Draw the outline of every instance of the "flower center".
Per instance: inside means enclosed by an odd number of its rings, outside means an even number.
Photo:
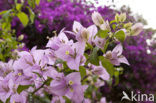
[[[66,51],[65,54],[68,55],[69,55],[69,51]]]
[[[71,86],[71,84],[72,86],[74,82],[70,80],[68,84]]]
[[[85,28],[84,28],[81,35],[82,35],[82,38],[86,41],[88,41],[89,37],[89,31]]]
[[[19,76],[21,76],[23,74],[19,72],[18,75]]]
[[[106,58],[109,59],[113,58],[112,57],[112,52],[110,51],[109,50],[106,54]]]
[[[41,71],[46,71],[46,69],[42,68],[41,67]]]

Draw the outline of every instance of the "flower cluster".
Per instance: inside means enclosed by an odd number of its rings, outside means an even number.
[[[13,19],[12,24],[12,28],[17,30],[16,31],[16,36],[18,36],[22,34],[24,34],[24,43],[26,43],[27,47],[27,48],[31,48],[35,45],[38,45],[38,49],[42,47],[43,49],[47,42],[46,36],[50,37],[54,35],[50,33],[54,30],[57,30],[57,34],[63,27],[66,27],[66,30],[72,30],[72,24],[74,20],[81,22],[82,25],[86,27],[92,24],[91,17],[89,16],[93,9],[95,9],[94,6],[87,6],[86,3],[82,3],[83,0],[78,1],[64,0],[40,0],[40,5],[37,6],[37,8],[33,9],[35,16],[35,20],[33,24],[28,24],[27,28],[23,26],[17,17]],[[124,48],[123,53],[128,60],[131,65],[128,67],[124,65],[121,65],[125,68],[124,74],[119,77],[120,81],[119,85],[115,88],[111,89],[112,90],[108,95],[107,91],[111,90],[109,88],[105,88],[105,90],[100,92],[107,97],[107,101],[111,98],[110,100],[115,102],[121,98],[120,95],[121,90],[129,90],[129,89],[143,92],[152,93],[154,92],[156,87],[153,83],[155,82],[155,69],[155,50],[147,45],[146,40],[150,38],[145,35],[147,34],[148,36],[153,34],[154,33],[149,33],[145,31],[152,31],[143,29],[146,30],[139,35],[134,37],[128,37],[124,43]],[[98,27],[102,29],[105,25],[104,24],[108,24],[107,20],[112,21],[113,20],[116,13],[120,13],[117,11],[105,6],[106,7],[98,7],[96,11],[100,12],[106,22],[107,23],[102,23],[103,25],[100,27],[101,24]],[[13,0],[4,0],[0,1],[0,11],[3,10],[11,9],[12,6],[14,6]],[[110,54],[114,55],[113,49],[111,47],[111,49],[107,51],[104,55],[106,57],[110,59],[111,62],[115,64],[119,64],[119,62],[112,62],[114,61],[109,58],[112,58]],[[134,18],[135,17],[130,16],[129,12],[123,11],[120,12],[126,12],[127,18],[128,19],[124,22],[132,21],[130,22],[136,22]],[[103,40],[100,41],[102,45],[98,45],[98,42],[100,38],[96,38],[94,43],[101,49],[106,42]],[[116,20],[120,21],[125,20],[121,18],[125,16],[125,14],[119,14],[116,16]],[[138,26],[141,30],[142,26],[140,24],[136,24],[133,28],[134,32],[137,28]],[[27,10],[26,8],[22,8],[22,11],[29,15],[30,15]],[[147,54],[147,49],[151,48],[151,54]],[[128,23],[124,26],[127,28],[132,24]],[[70,35],[70,36],[66,33],[68,37],[73,36],[74,35]],[[2,54],[0,56],[4,56],[6,55]],[[5,50],[10,51],[12,50],[8,50],[4,48]],[[7,52],[3,52],[3,53],[8,54]],[[135,34],[139,34],[136,31]],[[10,43],[11,45],[16,43]],[[87,51],[88,54],[91,51]],[[31,0],[34,1],[39,1],[37,0]],[[127,33],[128,35],[129,29],[127,32]],[[144,76],[141,75],[144,73]],[[116,94],[117,91],[119,94]],[[24,3],[24,7],[26,6]],[[119,95],[119,97],[115,96]],[[113,25],[111,28],[112,29]],[[118,56],[121,57],[123,56]],[[152,84],[152,88],[151,87]]]
[[[18,58],[15,60],[11,60],[7,63],[0,62],[0,71],[1,69],[0,78],[0,100],[4,102],[10,100],[10,103],[25,103],[29,101],[32,102],[35,95],[42,97],[47,93],[51,95],[49,99],[53,103],[58,102],[65,103],[65,101],[70,101],[74,103],[89,103],[94,102],[105,103],[105,98],[97,94],[99,88],[105,84],[105,81],[111,81],[114,76],[117,77],[120,73],[119,67],[121,63],[129,64],[126,58],[122,54],[123,48],[120,42],[122,42],[124,38],[123,38],[126,32],[123,31],[123,28],[114,29],[112,33],[111,26],[109,22],[104,20],[98,12],[94,12],[92,15],[93,21],[96,24],[90,26],[86,28],[76,21],[74,21],[73,27],[73,31],[69,31],[62,29],[58,35],[51,38],[50,37],[45,49],[37,49],[37,47],[32,48],[29,52],[25,51],[18,52]],[[108,49],[108,46],[113,43],[117,44],[114,49]],[[73,35],[75,39],[69,39],[67,36],[68,34]]]

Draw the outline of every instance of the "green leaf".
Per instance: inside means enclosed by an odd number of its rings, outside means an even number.
[[[17,89],[17,93],[19,94],[24,90],[28,89],[31,85],[19,85]]]
[[[12,10],[11,8],[10,10],[4,11],[0,14],[4,16],[3,17],[5,20],[9,18],[11,14]]]
[[[56,66],[58,64],[63,64],[65,62],[61,59],[56,59],[54,66]]]
[[[90,56],[89,58],[89,62],[95,65],[99,65],[99,60],[97,52],[98,52],[98,48],[96,46],[93,50],[93,51]]]
[[[109,34],[107,33],[110,31],[106,30],[99,30],[97,34],[98,36],[102,38],[106,38]]]
[[[116,23],[116,20],[112,20],[111,22],[110,20],[110,24]]]
[[[35,103],[47,103],[51,103],[50,100],[51,99],[47,97],[49,96],[44,95],[44,96],[33,95],[29,95],[28,99],[28,103],[34,103],[33,101],[35,101]]]
[[[30,5],[30,8],[31,6],[34,10],[35,6],[36,0],[28,0],[28,4]]]
[[[38,77],[42,78],[42,77],[39,73],[35,72],[32,72],[38,76]]]
[[[81,67],[80,65],[79,70],[81,77],[82,80],[86,75],[86,67],[85,69],[82,65]]]
[[[19,12],[21,10],[22,4],[18,3],[16,4],[16,8]]]
[[[94,83],[97,82],[98,76],[96,75],[94,75],[93,78],[92,78]]]
[[[33,11],[29,8],[30,18],[31,23],[35,23],[34,22],[35,15]]]
[[[118,85],[119,81],[119,72],[117,71],[114,72],[115,80],[115,86]]]
[[[11,97],[7,98],[6,102],[4,103],[10,103],[10,98]],[[3,102],[2,101],[2,103],[3,103]]]
[[[91,44],[87,43],[86,42],[86,46],[85,50],[92,49],[93,49],[93,46]]]
[[[110,60],[107,59],[102,56],[98,57],[100,58],[102,65],[107,71],[110,75],[112,77],[114,74],[114,70],[115,70],[113,65],[110,61]]]
[[[40,4],[40,0],[35,0],[35,2],[38,6]]]
[[[3,22],[2,25],[2,29],[5,30],[10,30],[11,29],[11,25],[8,21],[8,24],[7,22]]]
[[[29,21],[28,17],[24,12],[21,12],[17,13],[17,16],[20,20],[24,26],[28,26],[27,25]]]
[[[0,103],[4,103],[1,101],[0,99]]]
[[[48,87],[53,79],[49,77],[48,77],[47,81],[45,83]]]
[[[2,15],[8,12],[8,10],[3,10],[5,11],[1,11],[0,14],[1,15]]]
[[[92,98],[92,94],[94,89],[93,85],[89,85],[84,94],[85,96],[86,97],[91,99]]]
[[[120,30],[116,32],[114,36],[115,37],[121,42],[124,42],[126,36],[123,30]]]
[[[116,25],[114,23],[112,26],[113,30],[117,29],[116,28]]]
[[[105,44],[104,47],[103,53],[105,53],[109,44],[109,39],[107,39]]]
[[[124,67],[118,67],[117,66],[116,71],[118,71],[120,75],[123,74],[124,69],[122,68]]]
[[[112,87],[113,82],[113,78],[112,77],[107,81],[106,81],[110,88]]]
[[[70,99],[65,96],[62,97],[64,98],[66,102],[64,103],[72,103]]]

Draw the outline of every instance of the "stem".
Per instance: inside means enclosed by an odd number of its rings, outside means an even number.
[[[83,77],[81,81],[82,83],[83,81],[84,80],[89,76],[91,75],[87,75]]]
[[[42,88],[43,88],[46,83],[50,81],[48,80],[52,80],[50,78],[45,81],[44,82],[42,85],[31,93],[33,95]]]

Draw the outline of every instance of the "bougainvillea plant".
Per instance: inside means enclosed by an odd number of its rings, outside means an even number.
[[[126,15],[124,13],[119,15],[118,13],[113,21],[109,22],[104,20],[98,12],[94,12],[92,15],[92,19],[95,25],[92,25],[87,28],[83,27],[78,21],[74,21],[73,26],[73,31],[69,31],[62,29],[59,34],[49,39],[49,41],[46,46],[46,49],[37,49],[37,47],[32,48],[29,52],[25,51],[18,52],[18,58],[15,60],[10,60],[8,63],[0,62],[0,100],[4,102],[17,103],[38,103],[42,102],[47,103],[51,102],[52,103],[90,103],[105,103],[106,101],[105,97],[102,97],[98,87],[104,86],[106,81],[111,85],[116,85],[118,76],[122,73],[122,68],[120,68],[120,64],[123,63],[129,65],[128,61],[122,54],[123,48],[122,43],[128,35],[139,34],[142,29],[142,25],[138,24],[133,24],[133,27],[131,23],[123,23],[126,19]],[[66,36],[70,34],[74,36],[74,39],[70,39]],[[110,50],[109,46],[115,43],[115,47]],[[113,78],[115,78],[115,83],[112,82]]]

